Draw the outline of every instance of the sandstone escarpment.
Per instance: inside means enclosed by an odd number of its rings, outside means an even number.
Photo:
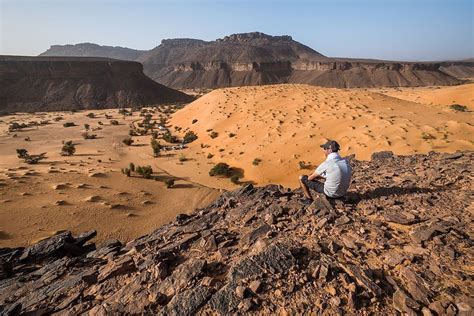
[[[474,62],[470,60],[455,62],[393,62],[389,61],[330,58],[294,40],[289,36],[272,36],[257,32],[230,35],[214,41],[207,41],[192,39],[171,39],[163,40],[160,45],[151,50],[143,52],[134,59],[144,64],[144,72],[157,82],[177,89],[198,88],[214,88],[234,86],[286,83],[304,83],[327,87],[347,88],[356,87],[383,87],[447,85],[460,84],[465,79],[474,78]],[[75,56],[84,54],[82,45],[75,50],[67,46],[62,50],[56,47],[47,51],[42,55],[68,54]],[[94,49],[98,56],[110,56],[108,49],[106,55]]]
[[[427,315],[470,314],[474,306],[472,280],[472,223],[471,193],[473,152],[404,156],[395,156],[389,152],[373,154],[372,162],[352,160],[354,175],[350,194],[343,200],[333,201],[319,200],[308,207],[300,203],[301,193],[273,185],[257,188],[249,184],[233,192],[226,192],[211,205],[190,215],[180,215],[171,223],[150,234],[123,245],[118,241],[112,240],[99,247],[86,242],[95,236],[93,231],[74,237],[67,231],[27,248],[0,249],[0,314],[39,313],[79,314],[85,312],[108,314],[123,313],[146,313],[166,315],[257,313],[358,313]]]
[[[25,112],[71,110],[126,107],[176,102],[188,102],[192,100],[190,96],[159,84],[144,75],[142,65],[136,62],[125,61],[102,58],[39,57],[0,56],[0,65],[0,112]]]

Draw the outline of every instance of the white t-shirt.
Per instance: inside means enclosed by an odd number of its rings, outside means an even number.
[[[351,179],[351,168],[349,162],[345,159],[340,157],[338,153],[331,153],[323,163],[316,168],[316,173],[326,179],[324,185],[324,191],[327,196],[337,198],[345,195],[350,185]]]

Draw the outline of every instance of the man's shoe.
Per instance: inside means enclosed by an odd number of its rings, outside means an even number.
[[[301,204],[302,203],[304,205],[311,205],[313,203],[313,199],[305,198],[303,198],[299,200]]]

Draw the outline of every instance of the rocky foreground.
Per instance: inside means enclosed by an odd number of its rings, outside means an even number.
[[[407,156],[394,156],[386,152],[374,154],[372,161],[352,161],[354,176],[351,192],[344,201],[319,200],[310,206],[300,205],[301,190],[292,191],[273,185],[257,188],[248,184],[235,191],[225,193],[211,205],[190,215],[180,215],[171,223],[150,234],[123,245],[118,241],[112,240],[99,247],[87,243],[96,233],[90,231],[74,238],[68,231],[27,248],[0,249],[0,314],[41,313],[75,314],[146,313],[167,315],[257,313],[354,313],[443,315],[470,314],[474,306],[473,265],[472,152]]]

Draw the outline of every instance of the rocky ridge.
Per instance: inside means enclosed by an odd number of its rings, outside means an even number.
[[[293,40],[291,36],[272,36],[259,32],[233,34],[214,41],[206,41],[194,39],[167,39],[162,41],[160,45],[148,51],[144,51],[137,55],[135,60],[143,64],[145,74],[161,84],[177,89],[200,88],[210,89],[234,86],[286,83],[301,83],[327,87],[347,88],[364,87],[381,87],[451,85],[463,83],[465,79],[474,78],[474,64],[471,60],[440,62],[402,62],[364,59],[334,58],[325,56],[311,48]],[[40,55],[47,56],[63,55],[76,56],[84,56],[84,44],[78,44],[76,49],[72,46],[56,46]],[[90,56],[110,56],[110,46],[103,52],[95,48],[86,53]],[[124,58],[129,58],[128,53]]]
[[[310,206],[300,205],[301,192],[274,185],[255,187],[249,184],[231,192],[226,192],[211,205],[189,215],[181,214],[172,222],[147,235],[125,244],[113,239],[98,247],[87,242],[96,235],[93,231],[74,237],[67,231],[26,248],[0,249],[0,314],[36,313],[75,314],[86,312],[93,314],[119,313],[173,315],[203,314],[311,312],[333,314],[342,312],[360,314],[373,313],[378,314],[469,315],[474,307],[472,260],[473,256],[472,197],[472,152],[448,154],[431,153],[427,155],[395,156],[390,152],[375,153],[370,161],[351,161],[354,171],[353,183],[349,194],[343,201],[319,199]]]
[[[183,93],[157,83],[144,75],[142,65],[136,62],[101,58],[69,57],[38,57],[0,56],[0,84],[2,88],[0,92],[0,112],[27,112],[73,110],[130,107],[177,102],[191,102],[193,98]]]

